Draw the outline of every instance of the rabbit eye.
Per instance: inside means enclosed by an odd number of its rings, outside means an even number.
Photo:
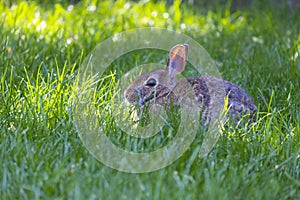
[[[152,87],[156,86],[157,83],[155,79],[154,78],[150,78],[146,83],[147,86]]]

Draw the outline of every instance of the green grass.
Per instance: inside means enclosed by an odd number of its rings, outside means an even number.
[[[299,12],[282,5],[272,6],[256,1],[251,5],[240,10],[232,10],[229,4],[222,6],[215,4],[211,7],[194,7],[186,5],[166,7],[163,2],[153,3],[144,1],[139,3],[120,1],[83,1],[72,7],[65,3],[56,5],[20,1],[12,6],[6,3],[0,5],[0,90],[0,189],[1,199],[168,199],[300,199],[300,105],[299,101],[300,91],[300,32]],[[253,96],[259,108],[261,119],[250,129],[225,130],[213,151],[205,158],[195,157],[200,145],[194,142],[190,149],[175,163],[161,170],[144,174],[127,174],[107,167],[91,156],[79,138],[72,122],[71,101],[72,88],[80,65],[85,57],[98,43],[118,32],[151,25],[181,31],[198,41],[218,64],[222,77],[240,85]],[[135,65],[142,64],[145,57],[139,57],[130,61],[125,69],[114,68],[116,72],[124,73]],[[160,57],[153,54],[149,60],[161,62]],[[259,93],[266,99],[267,106],[259,99]],[[169,19],[162,17],[165,12],[169,13]]]

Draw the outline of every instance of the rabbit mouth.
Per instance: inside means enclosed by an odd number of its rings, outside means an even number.
[[[139,95],[139,105],[141,108],[144,107],[145,103],[149,103],[148,102],[152,103],[155,99],[155,92],[153,91],[147,95],[143,96],[141,94],[137,94]]]
[[[146,105],[153,104],[162,104],[167,103],[163,101],[166,100],[167,100],[170,93],[171,92],[169,88],[167,87],[159,87],[161,88],[156,88],[155,90],[144,92],[140,89],[136,89],[135,91],[135,95],[136,99],[135,104],[139,104],[137,105],[142,108]]]

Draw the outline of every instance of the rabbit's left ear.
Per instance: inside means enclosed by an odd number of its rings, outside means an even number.
[[[175,46],[170,50],[168,63],[167,66],[167,70],[169,71],[169,75],[174,76],[175,76],[183,71],[185,67],[187,58],[188,50],[188,45],[186,44],[182,44],[184,45],[177,45]]]

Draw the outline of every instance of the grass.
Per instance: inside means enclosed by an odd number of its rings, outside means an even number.
[[[187,5],[166,7],[164,3],[112,1],[83,1],[72,7],[65,2],[61,4],[47,4],[21,1],[12,5],[4,2],[0,7],[1,44],[0,57],[0,154],[1,158],[0,171],[0,199],[167,199],[300,199],[300,122],[299,109],[300,41],[298,11],[282,5],[267,5],[258,1],[240,10],[232,10],[229,3],[225,7],[215,3],[210,7],[192,7]],[[135,28],[153,26],[178,30],[194,38],[207,50],[218,65],[223,77],[242,86],[252,95],[259,108],[261,118],[253,128],[246,130],[240,129],[224,131],[213,151],[205,158],[197,158],[199,144],[193,143],[190,149],[175,163],[165,168],[154,172],[142,174],[127,174],[107,167],[92,157],[82,143],[73,125],[70,99],[73,85],[80,65],[87,54],[99,43],[115,33]],[[135,65],[144,63],[142,56],[127,63]],[[265,98],[267,106],[259,99],[259,94]],[[125,72],[131,68],[129,64],[126,68],[118,71]],[[161,59],[153,53],[151,60]]]

